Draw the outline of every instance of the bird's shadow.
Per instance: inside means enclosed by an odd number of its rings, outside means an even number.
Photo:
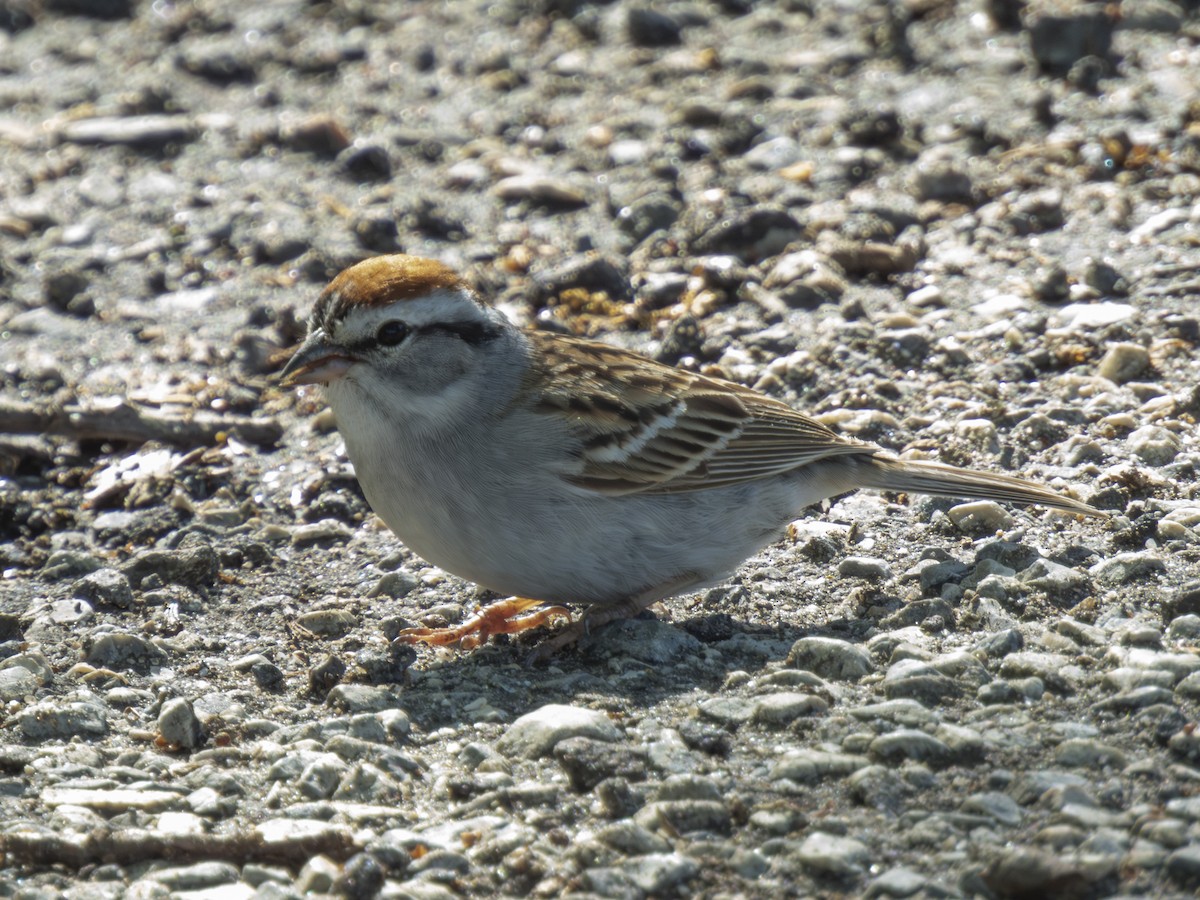
[[[472,651],[439,650],[432,660],[421,650],[418,665],[411,669],[404,692],[406,711],[426,730],[490,721],[507,722],[548,704],[590,705],[616,712],[637,713],[696,694],[706,695],[721,689],[734,673],[753,674],[784,667],[792,645],[802,637],[821,635],[859,642],[865,637],[868,623],[847,619],[828,622],[819,627],[786,624],[766,626],[723,613],[703,614],[669,623],[650,611],[633,618],[610,623],[546,660],[530,666],[527,659],[545,634],[539,630],[515,640],[504,636]]]

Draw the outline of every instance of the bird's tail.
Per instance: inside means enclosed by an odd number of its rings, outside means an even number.
[[[934,462],[897,460],[882,456],[874,456],[860,462],[861,467],[857,473],[863,486],[880,490],[922,493],[931,495],[990,500],[1026,504],[1034,504],[1088,516],[1107,517],[1106,513],[1040,485],[1011,476],[961,469]]]

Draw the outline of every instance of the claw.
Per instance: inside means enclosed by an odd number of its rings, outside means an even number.
[[[564,606],[547,606],[530,612],[526,611],[543,605],[541,601],[515,597],[477,608],[473,614],[464,621],[454,626],[441,628],[419,627],[406,629],[397,634],[396,641],[407,644],[424,643],[434,646],[445,646],[456,643],[464,650],[474,649],[487,641],[492,635],[517,633],[537,627],[555,618],[571,619],[570,613]]]

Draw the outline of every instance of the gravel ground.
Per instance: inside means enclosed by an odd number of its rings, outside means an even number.
[[[1200,884],[1200,559],[1196,352],[1200,330],[1200,21],[1195,0],[1100,3],[947,0],[627,3],[515,2],[9,0],[0,12],[0,895],[29,898],[542,897],[1189,897]],[[387,638],[406,625],[451,623],[487,596],[407,552],[368,511],[320,394],[283,392],[271,381],[322,284],[347,263],[399,248],[455,264],[516,319],[600,338],[752,385],[890,449],[1042,480],[1113,513],[1108,520],[863,492],[814,510],[726,585],[603,629],[539,669],[521,665],[538,635],[466,652],[391,647]]]

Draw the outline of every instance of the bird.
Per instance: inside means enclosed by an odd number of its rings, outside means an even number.
[[[674,367],[607,343],[516,325],[470,286],[464,275],[440,261],[401,253],[364,259],[337,274],[315,301],[305,339],[279,374],[283,386],[321,385],[370,508],[407,547],[432,564],[509,598],[483,607],[459,626],[405,629],[398,640],[474,647],[494,634],[522,631],[564,617],[569,623],[538,648],[549,655],[606,622],[635,615],[659,600],[726,582],[745,560],[780,537],[808,506],[860,488],[1033,504],[1087,517],[1106,514],[1079,500],[1024,479],[921,460],[903,460],[874,444],[838,433],[786,403],[740,384]]]

